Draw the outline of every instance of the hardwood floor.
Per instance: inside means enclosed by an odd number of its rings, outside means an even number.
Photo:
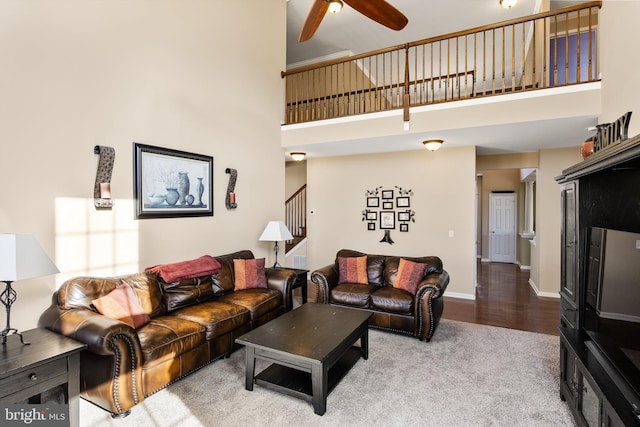
[[[492,263],[484,263],[478,262],[478,282],[476,300],[467,300],[449,297],[444,296],[445,300],[443,318],[447,319],[502,327],[555,335],[559,335],[558,330],[560,315],[560,298],[538,297],[528,283],[529,271],[521,271],[516,264]]]

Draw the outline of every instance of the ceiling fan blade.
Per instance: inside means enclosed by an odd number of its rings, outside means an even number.
[[[402,29],[408,24],[408,18],[393,6],[384,0],[342,0],[351,7],[369,18],[389,28],[397,31]]]
[[[314,34],[318,28],[322,21],[329,7],[329,3],[324,0],[315,0],[307,16],[298,38],[298,42],[303,42],[311,38]]]

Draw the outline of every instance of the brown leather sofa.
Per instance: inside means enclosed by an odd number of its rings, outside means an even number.
[[[148,271],[124,277],[104,278],[79,277],[65,282],[53,296],[51,306],[41,315],[38,325],[87,344],[89,348],[81,353],[81,396],[117,416],[126,416],[134,406],[152,394],[183,377],[236,349],[235,338],[291,309],[292,305],[291,287],[296,275],[291,270],[266,269],[268,288],[246,289],[234,291],[234,259],[254,259],[251,251],[241,251],[215,258],[222,266],[216,275],[166,284],[157,273]],[[144,311],[149,315],[151,321],[137,330],[126,324],[99,314],[92,305],[91,301],[107,294],[123,282],[131,286]],[[212,282],[216,282],[222,290],[216,295],[212,290]]]
[[[401,257],[398,256],[373,255],[351,250],[342,249],[337,253],[335,262],[311,273],[311,280],[316,286],[316,302],[350,307],[365,310],[373,313],[369,325],[373,327],[411,335],[420,339],[430,341],[442,315],[444,302],[442,297],[449,282],[449,275],[443,268],[441,259],[435,256],[417,257],[402,257],[410,261],[427,264],[423,279],[418,285],[415,295],[401,289],[394,288],[393,284],[396,278]],[[361,257],[367,255],[367,273],[369,284],[339,283],[339,273],[338,258]]]

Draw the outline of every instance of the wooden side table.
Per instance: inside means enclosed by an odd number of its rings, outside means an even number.
[[[33,329],[22,333],[25,341],[31,345],[23,345],[17,335],[8,335],[6,344],[0,346],[0,402],[7,403],[18,403],[31,398],[60,385],[65,385],[66,402],[69,406],[69,419],[71,427],[79,427],[80,360],[80,353],[87,345],[45,329]]]
[[[292,286],[292,291],[298,288],[301,288],[302,298],[302,303],[306,305],[308,297],[307,282],[307,278],[308,270],[304,269],[299,269],[284,267],[276,267],[276,269],[290,270],[295,272],[296,276],[295,280]]]

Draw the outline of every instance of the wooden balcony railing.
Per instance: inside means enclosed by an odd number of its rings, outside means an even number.
[[[286,81],[286,95],[285,124],[291,124],[396,109],[405,109],[405,120],[410,107],[471,98],[590,82],[598,80],[597,47],[598,14],[602,1],[594,1],[520,18],[325,62],[281,72]]]
[[[292,240],[286,242],[286,252],[287,252],[305,238],[307,230],[306,224],[306,183],[296,191],[285,203],[285,224],[292,234],[293,238]]]

